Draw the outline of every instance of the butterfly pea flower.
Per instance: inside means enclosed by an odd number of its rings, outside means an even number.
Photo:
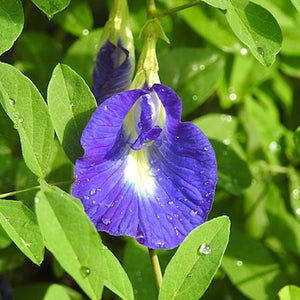
[[[75,182],[72,189],[73,195],[81,200],[89,217],[94,224],[98,231],[105,231],[114,236],[126,235],[135,238],[139,243],[151,248],[171,249],[179,245],[194,228],[205,222],[212,205],[217,177],[216,161],[214,151],[209,141],[202,131],[192,123],[181,121],[182,106],[179,97],[171,88],[158,83],[148,87],[121,92],[109,98],[98,107],[92,116],[83,132],[81,142],[85,152],[83,157],[77,160],[75,167]]]
[[[101,38],[100,49],[97,55],[96,61],[93,72],[93,82],[92,91],[98,104],[101,103],[113,95],[128,89],[132,79],[135,62],[133,40],[132,34],[129,25],[128,9],[126,0],[115,0],[108,20],[104,27],[103,33]]]

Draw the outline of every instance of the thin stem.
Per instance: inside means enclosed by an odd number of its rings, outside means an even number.
[[[198,5],[203,1],[201,0],[197,0],[199,1],[194,1],[194,2],[183,5],[176,7],[161,11],[157,10],[153,10],[151,14],[152,17],[158,17],[158,18],[175,13],[182,10]]]
[[[0,199],[1,199],[18,194],[27,192],[39,189],[40,187],[40,185],[36,186],[20,190],[16,191],[9,192],[2,194],[0,194]],[[67,180],[69,181],[65,181],[50,183],[52,185],[63,185],[70,184],[74,181],[71,180]]]
[[[158,257],[154,249],[148,248],[149,253],[153,270],[158,290],[160,290],[162,281],[162,274],[159,262]]]
[[[0,194],[0,199],[4,198],[18,194],[30,191],[39,189],[41,187],[39,186],[40,185],[28,188],[21,190],[9,192],[2,194]]]
[[[146,1],[147,11],[147,19],[153,18],[152,17],[156,10],[155,1],[156,0],[148,0]]]

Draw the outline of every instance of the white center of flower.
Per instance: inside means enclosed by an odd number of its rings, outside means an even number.
[[[138,151],[131,150],[128,158],[127,165],[125,169],[125,178],[129,183],[134,185],[136,190],[138,194],[143,195],[151,195],[154,193],[155,189],[154,177],[152,175],[150,171],[150,167],[146,152],[146,149],[142,149]]]

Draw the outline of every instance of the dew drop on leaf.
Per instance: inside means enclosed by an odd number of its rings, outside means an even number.
[[[260,56],[264,56],[264,52],[263,48],[259,47],[258,46],[257,51]]]
[[[84,266],[82,266],[80,270],[80,272],[83,278],[84,277],[85,278],[90,275],[91,272],[89,268]]]
[[[9,100],[9,104],[12,106],[16,105],[15,104],[15,100],[14,100],[10,98]]]
[[[202,243],[198,250],[198,254],[200,255],[204,254],[202,255],[207,255],[211,253],[211,249],[210,246],[205,243]]]

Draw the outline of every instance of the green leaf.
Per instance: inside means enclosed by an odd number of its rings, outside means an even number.
[[[22,252],[35,263],[39,265],[42,261],[44,256],[44,245],[43,238],[40,232],[37,222],[35,214],[26,206],[22,202],[10,200],[0,200],[0,222],[5,231]]]
[[[54,20],[69,33],[79,36],[84,36],[88,35],[93,25],[93,16],[89,4],[85,1],[79,0],[81,1],[72,1],[68,8],[59,14],[54,17]]]
[[[213,50],[194,48],[177,48],[168,51],[158,57],[160,68],[160,77],[162,81],[165,84],[173,88],[178,94],[182,100],[183,104],[183,116],[194,110],[199,106],[214,92],[223,73],[224,61],[222,57]]]
[[[0,250],[5,248],[9,246],[12,242],[11,240],[8,236],[6,232],[3,228],[4,227],[0,226]]]
[[[225,15],[230,26],[233,31],[240,40],[248,46],[254,57],[264,65],[269,66],[274,63],[276,55],[281,48],[282,38],[281,30],[276,20],[268,10],[252,2],[245,0],[231,0],[227,1],[227,5]]]
[[[96,102],[89,88],[80,76],[68,66],[59,64],[54,70],[48,89],[48,102],[50,114],[58,137],[67,155],[72,162],[74,162],[83,155],[83,150],[80,141],[83,130],[97,106]]]
[[[71,0],[32,0],[33,3],[49,17],[47,18],[51,19],[53,16],[55,14],[62,10],[68,6]]]
[[[216,154],[218,170],[218,185],[222,187],[232,194],[237,195],[242,194],[243,190],[250,186],[252,178],[252,176],[247,164],[231,147],[224,144],[215,140],[211,140],[214,149]]]
[[[95,59],[97,54],[99,50],[100,37],[102,33],[102,29],[97,29],[90,32],[88,35],[76,40],[70,47],[63,61],[66,64],[75,70],[86,82],[91,88],[92,85],[92,74],[96,59]]]
[[[62,267],[68,272],[91,299],[100,299],[102,292],[103,284],[114,292],[123,299],[133,299],[133,293],[131,285],[126,274],[118,261],[107,248],[103,245],[99,236],[95,228],[84,212],[82,206],[79,206],[77,200],[59,189],[48,185],[42,181],[41,184],[41,191],[37,194],[36,203],[36,208],[39,224],[46,243],[46,246],[53,254]]]
[[[22,6],[21,1],[17,0],[12,0],[8,1],[4,0],[0,0],[0,55],[12,47],[13,44],[20,34],[23,28],[24,21],[23,10]]]
[[[296,9],[300,12],[300,1],[298,0],[291,0],[291,1]]]
[[[17,130],[20,136],[23,155],[25,161],[30,170],[39,177],[45,177],[51,156],[54,134],[53,127],[47,107],[42,97],[32,82],[14,67],[4,63],[0,63],[0,101],[4,109],[10,118],[14,123]]]
[[[294,168],[291,165],[288,169],[289,186],[290,202],[291,207],[295,216],[300,220],[300,175],[298,171]]]
[[[210,6],[201,3],[201,4],[185,10],[183,10],[178,13],[190,27],[194,31],[201,36],[206,40],[225,52],[239,52],[242,47],[241,46],[238,39],[233,35],[224,17],[223,13]],[[169,0],[163,2],[170,8],[187,4],[187,0]],[[211,0],[210,3],[214,3]]]
[[[179,247],[177,251],[166,268],[159,296],[159,300],[183,299],[196,300],[200,298],[206,290],[219,267],[227,245],[229,237],[230,220],[224,216],[209,221],[193,230]]]
[[[272,256],[262,243],[251,238],[244,232],[242,233],[235,230],[232,230],[229,244],[222,262],[222,268],[226,273],[233,284],[244,294],[251,299],[276,299],[277,292],[286,282],[279,265],[274,260]]]
[[[293,300],[300,299],[300,288],[294,285],[290,285],[283,287],[278,293],[280,300]]]
[[[299,154],[300,154],[300,125],[295,132],[293,137],[295,145],[295,146]]]
[[[46,300],[58,300],[56,299],[63,300],[71,300],[71,298],[68,294],[64,287],[60,285],[56,284],[53,284],[48,288],[46,293],[43,299]]]

